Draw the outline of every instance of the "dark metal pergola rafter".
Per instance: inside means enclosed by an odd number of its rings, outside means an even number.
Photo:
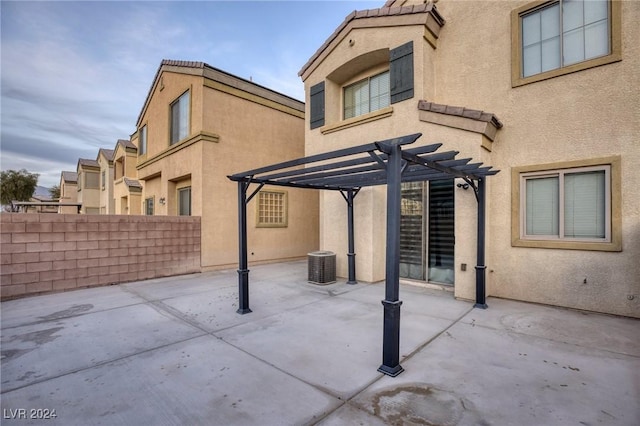
[[[237,312],[241,314],[249,313],[249,274],[247,259],[247,220],[246,205],[264,185],[337,191],[341,193],[348,206],[348,284],[355,284],[355,250],[353,205],[355,197],[363,186],[387,185],[387,216],[385,298],[382,302],[384,309],[383,362],[378,371],[395,377],[403,370],[399,362],[399,326],[400,322],[399,273],[401,183],[458,178],[462,179],[473,188],[478,204],[477,258],[476,273],[476,308],[486,308],[485,297],[485,182],[486,178],[499,172],[491,167],[482,167],[482,163],[471,163],[471,158],[456,159],[457,151],[436,152],[443,144],[437,143],[404,150],[403,146],[413,144],[422,134],[418,133],[291,160],[228,176],[229,179],[238,183],[239,237],[239,307]],[[247,192],[250,184],[258,184],[257,188],[247,197]]]

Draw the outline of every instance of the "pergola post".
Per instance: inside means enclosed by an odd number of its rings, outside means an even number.
[[[353,188],[347,191],[348,219],[348,254],[347,252],[348,260],[348,279],[347,284],[357,284],[356,278],[355,249],[354,226],[354,198],[355,196]]]
[[[489,306],[486,303],[486,288],[485,273],[486,269],[485,260],[485,219],[486,203],[485,178],[479,178],[477,186],[477,203],[478,207],[477,222],[477,266],[475,267],[476,271],[476,302],[474,306],[476,308],[485,309]]]
[[[387,145],[389,149],[387,167],[387,211],[386,258],[385,298],[382,302],[384,309],[383,340],[383,361],[378,371],[392,377],[398,376],[405,369],[399,364],[400,328],[400,308],[402,303],[399,299],[399,276],[400,242],[401,194],[402,150],[400,144],[393,144]]]
[[[247,255],[247,211],[246,207],[247,201],[247,189],[249,185],[242,181],[238,181],[238,221],[239,243],[239,267],[238,271],[239,301],[239,307],[236,312],[239,314],[246,314],[252,312],[249,306],[249,273]]]

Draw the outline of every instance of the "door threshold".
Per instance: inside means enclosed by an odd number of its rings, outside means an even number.
[[[400,284],[412,285],[412,286],[438,290],[454,293],[454,285],[450,285],[434,283],[427,282],[419,280],[413,280],[405,278],[400,278]]]

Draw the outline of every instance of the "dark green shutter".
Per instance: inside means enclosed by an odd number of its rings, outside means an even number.
[[[391,104],[412,98],[414,95],[414,79],[413,56],[413,42],[411,41],[390,51],[390,82]]]
[[[310,129],[312,129],[323,126],[325,123],[325,99],[324,95],[325,91],[325,85],[323,81],[311,87],[310,92]]]

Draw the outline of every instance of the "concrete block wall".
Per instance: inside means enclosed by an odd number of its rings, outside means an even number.
[[[41,293],[104,285],[197,272],[201,271],[201,217],[179,216],[81,215],[49,214],[2,213],[0,217],[0,296],[2,300]]]

